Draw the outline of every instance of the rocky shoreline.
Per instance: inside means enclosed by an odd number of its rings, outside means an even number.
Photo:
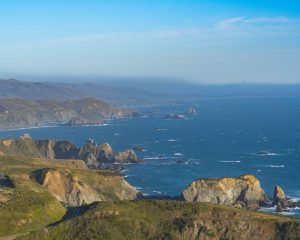
[[[138,158],[134,150],[130,149],[120,152],[114,152],[109,143],[98,144],[92,139],[87,140],[85,144],[81,147],[79,147],[69,141],[62,141],[50,139],[46,140],[33,140],[27,133],[18,139],[4,139],[0,140],[0,155],[10,155],[10,154],[30,157],[52,159],[65,159],[63,160],[74,159],[83,160],[88,168],[93,169],[122,170],[123,168],[123,164],[134,163],[140,163],[144,161]]]

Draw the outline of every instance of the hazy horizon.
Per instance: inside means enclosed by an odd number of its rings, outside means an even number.
[[[0,77],[22,79],[37,78],[47,78],[63,76],[71,76],[75,78],[112,78],[140,80],[155,78],[163,81],[174,80],[189,83],[212,84],[241,83],[281,83],[300,83],[299,75],[300,45],[300,2],[292,0],[284,1],[227,1],[223,0],[209,1],[168,1],[95,1],[41,1],[29,0],[25,2],[20,0],[10,1],[1,1],[0,30],[2,37],[0,41]]]

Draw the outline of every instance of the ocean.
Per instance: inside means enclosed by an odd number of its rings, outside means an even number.
[[[138,156],[145,159],[145,164],[128,164],[122,173],[128,182],[136,187],[145,194],[152,195],[178,195],[194,180],[201,178],[232,176],[234,177],[245,174],[253,174],[258,178],[268,195],[272,196],[275,185],[280,185],[291,198],[300,199],[300,97],[258,97],[251,98],[203,99],[194,103],[165,105],[161,106],[138,108],[142,112],[151,112],[153,116],[147,114],[143,117],[113,120],[102,126],[63,127],[63,126],[0,131],[0,138],[17,138],[24,133],[28,133],[35,139],[49,139],[70,140],[78,145],[83,145],[86,140],[91,138],[100,143],[109,142],[115,151],[119,151],[139,145],[143,147],[143,151],[137,152]],[[187,120],[165,119],[167,113],[184,113],[190,105],[197,110],[198,115],[187,115]],[[259,151],[266,151],[270,154],[264,156],[258,156]],[[291,214],[300,215],[300,210],[294,210]]]

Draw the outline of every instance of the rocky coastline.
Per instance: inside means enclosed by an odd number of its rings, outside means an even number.
[[[90,97],[76,100],[57,101],[53,100],[25,100],[10,98],[4,99],[0,99],[0,130],[38,127],[63,125],[64,126],[98,125],[104,124],[108,118],[109,120],[130,117],[135,117],[139,115],[136,111],[127,108],[116,108],[107,103]]]
[[[63,141],[50,139],[46,140],[33,140],[30,136],[25,134],[18,139],[0,139],[0,155],[17,155],[37,158],[54,159],[65,159],[63,160],[74,159],[83,160],[89,169],[95,169],[118,170],[123,170],[123,164],[134,163],[141,163],[144,161],[138,158],[134,150],[128,149],[121,152],[114,152],[110,144],[106,143],[98,144],[92,139],[87,140],[85,144],[81,147],[79,147],[69,141]]]

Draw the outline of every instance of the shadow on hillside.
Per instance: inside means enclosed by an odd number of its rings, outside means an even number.
[[[4,187],[13,188],[15,187],[13,183],[8,176],[4,175],[5,174],[0,173],[0,187]]]

